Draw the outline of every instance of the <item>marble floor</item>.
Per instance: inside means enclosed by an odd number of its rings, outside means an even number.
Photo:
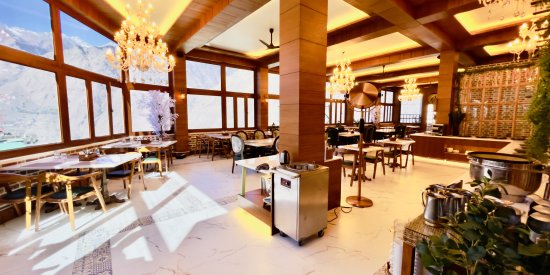
[[[239,207],[236,194],[240,191],[240,167],[231,175],[231,159],[208,160],[194,156],[181,160],[176,160],[169,173],[162,179],[155,172],[146,176],[147,192],[140,182],[134,182],[132,200],[119,204],[108,205],[108,214],[93,210],[93,206],[77,207],[75,233],[70,230],[67,217],[58,210],[41,216],[41,232],[25,231],[22,217],[0,225],[0,274],[241,274],[375,274],[389,260],[393,237],[393,226],[396,221],[407,221],[422,213],[420,194],[425,186],[437,183],[449,183],[467,173],[467,165],[417,158],[415,166],[378,175],[375,181],[363,183],[363,194],[374,201],[374,207],[361,209],[353,208],[350,214],[337,210],[338,218],[329,223],[324,238],[310,238],[301,248],[289,238],[269,234],[268,227]],[[345,197],[356,193],[356,185],[349,187],[349,178],[343,178],[341,206],[346,206]],[[108,188],[119,197],[127,196],[120,181],[111,181]],[[259,187],[259,174],[249,172],[248,188],[254,189]],[[336,218],[332,211],[327,214],[327,219]],[[367,173],[372,173],[372,166],[368,166]]]

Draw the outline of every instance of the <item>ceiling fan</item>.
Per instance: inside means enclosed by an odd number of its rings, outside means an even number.
[[[273,41],[273,34],[274,30],[275,29],[271,28],[269,30],[271,37],[270,42],[269,44],[260,39],[258,40],[268,48],[266,49],[276,49],[280,47],[278,46],[274,46]]]

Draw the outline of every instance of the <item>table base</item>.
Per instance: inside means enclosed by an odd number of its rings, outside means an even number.
[[[359,196],[349,196],[346,198],[346,202],[351,205],[360,208],[364,208],[373,206],[373,201],[365,197]]]

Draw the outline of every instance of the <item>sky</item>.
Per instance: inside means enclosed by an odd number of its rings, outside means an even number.
[[[45,2],[41,0],[0,0],[0,24],[19,27],[32,31],[39,32],[51,32],[49,5]],[[76,36],[94,46],[101,46],[114,41],[110,40],[69,16],[61,11],[61,26],[63,34],[71,36]]]

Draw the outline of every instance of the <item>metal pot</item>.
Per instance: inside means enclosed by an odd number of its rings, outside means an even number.
[[[424,207],[424,222],[428,225],[432,226],[437,227],[441,226],[441,221],[442,223],[441,217],[446,216],[445,210],[446,196],[429,190],[425,190],[422,195],[422,200]]]
[[[290,163],[290,154],[287,150],[283,150],[283,151],[279,153],[279,161],[281,165],[286,165]]]
[[[491,179],[491,183],[495,183],[503,185],[507,194],[503,194],[503,198],[516,202],[520,202],[524,200],[524,196],[534,193],[540,186],[542,178],[542,171],[544,167],[541,165],[534,164],[529,160],[525,158],[510,154],[506,154],[490,152],[472,152],[468,154],[470,161],[470,175],[472,179],[478,180],[483,177],[487,177]]]

